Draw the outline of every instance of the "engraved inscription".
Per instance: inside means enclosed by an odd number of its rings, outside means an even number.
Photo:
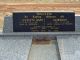
[[[73,12],[26,12],[28,13],[24,12],[26,13],[13,13],[13,31],[16,32],[53,32],[68,31],[75,31],[75,16]]]

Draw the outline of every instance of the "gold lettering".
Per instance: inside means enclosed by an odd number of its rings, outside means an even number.
[[[40,15],[52,15],[52,13],[51,12],[47,12],[41,13],[43,12],[39,12],[35,14]]]
[[[33,18],[41,18],[41,16],[33,16]]]

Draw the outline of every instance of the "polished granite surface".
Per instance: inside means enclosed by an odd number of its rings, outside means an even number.
[[[0,60],[27,60],[30,48],[32,40],[31,37],[18,36],[17,38],[17,36],[13,37],[5,36],[6,37],[2,36],[4,37],[0,37]]]
[[[61,60],[80,60],[80,36],[78,35],[72,36],[74,35],[68,36],[69,35],[65,36],[59,36],[57,37],[59,49],[61,58]]]

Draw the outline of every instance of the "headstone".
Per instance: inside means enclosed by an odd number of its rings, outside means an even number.
[[[5,16],[4,21],[3,32],[5,33],[9,33],[13,32],[13,21],[12,16]],[[80,16],[78,15],[76,16],[75,17],[75,30],[76,32],[80,32],[80,22],[79,24],[80,20]]]
[[[75,13],[73,12],[14,12],[13,15],[13,32],[55,32],[66,31],[64,32],[69,31],[75,31]]]

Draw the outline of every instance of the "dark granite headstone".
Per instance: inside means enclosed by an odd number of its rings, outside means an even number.
[[[13,32],[13,21],[12,16],[5,16],[4,21],[4,23],[3,32],[7,33],[5,32]],[[80,31],[80,16],[75,16],[75,31],[78,32]]]
[[[73,12],[17,12],[13,13],[13,32],[58,32],[65,31],[63,32],[70,31],[75,31],[75,13]]]

